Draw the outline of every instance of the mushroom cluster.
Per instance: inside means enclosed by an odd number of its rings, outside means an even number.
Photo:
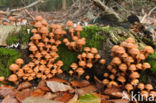
[[[86,43],[85,39],[86,40],[85,38],[80,38],[80,32],[82,31],[82,27],[79,25],[77,25],[74,29],[73,26],[73,22],[72,21],[68,21],[66,24],[68,28],[69,31],[68,31],[70,34],[72,40],[71,41],[67,38],[63,38],[65,39],[63,41],[68,48],[68,49],[73,50],[77,52],[81,50],[82,46],[84,46]]]
[[[72,70],[69,71],[69,74],[72,75],[73,75],[74,72],[78,74],[78,77],[82,76],[85,72],[86,71],[86,67],[87,68],[91,69],[96,62],[99,62],[104,65],[106,62],[106,60],[105,59],[101,59],[101,55],[99,54],[97,49],[96,48],[92,48],[86,47],[84,49],[84,53],[83,51],[81,55],[80,53],[77,57],[79,61],[78,63],[72,63],[71,66]],[[89,77],[91,76],[87,75],[85,77],[87,80],[91,78]]]
[[[2,24],[5,25],[27,25],[28,23],[28,21],[26,19],[22,18],[16,18],[12,16],[11,16],[7,19],[9,20],[3,20]]]
[[[112,51],[111,55],[113,58],[109,65],[108,64],[107,69],[110,71],[105,73],[104,74],[103,84],[108,87],[115,86],[124,86],[127,91],[130,92],[138,87],[141,91],[141,93],[144,92],[145,94],[144,89],[146,88],[149,92],[153,90],[153,88],[151,84],[148,84],[144,86],[144,84],[139,82],[140,75],[140,71],[143,71],[147,69],[150,69],[151,67],[149,63],[145,62],[146,57],[150,54],[155,52],[151,46],[146,46],[144,49],[140,50],[139,50],[138,46],[133,38],[129,38],[127,39],[119,45],[115,45],[112,47]]]
[[[15,74],[9,75],[11,76],[7,79],[10,80],[8,81],[15,82],[20,79],[32,81],[31,80],[38,78],[44,79],[48,79],[52,78],[55,74],[59,74],[63,72],[61,68],[63,66],[63,62],[60,60],[55,60],[60,56],[57,54],[58,48],[57,48],[61,43],[61,41],[59,39],[66,33],[62,28],[60,25],[53,24],[53,27],[51,24],[52,31],[49,30],[49,26],[46,20],[44,20],[41,16],[37,16],[36,18],[35,27],[32,31],[33,35],[30,39],[31,40],[29,44],[29,51],[32,53],[28,56],[33,60],[27,64],[23,65],[25,66],[20,66],[25,62],[21,59],[16,60],[16,64],[12,64],[10,67],[10,70]]]

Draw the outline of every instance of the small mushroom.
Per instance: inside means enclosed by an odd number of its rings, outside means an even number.
[[[108,79],[105,79],[101,82],[105,85],[108,85],[109,84],[109,80]]]
[[[152,90],[153,88],[154,87],[150,84],[146,84],[145,87],[148,91]]]
[[[145,87],[145,85],[143,83],[139,83],[137,87],[138,87],[139,90],[140,88],[141,92]]]
[[[77,25],[75,29],[76,32],[77,30],[77,37],[80,38],[80,32],[82,31],[82,27],[79,25]]]
[[[129,92],[134,89],[132,85],[130,84],[126,84],[125,87],[127,90]]]
[[[11,74],[8,78],[8,81],[15,83],[16,83],[18,79],[16,75],[15,74]]]

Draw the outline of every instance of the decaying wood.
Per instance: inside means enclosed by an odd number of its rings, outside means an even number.
[[[115,16],[118,20],[118,21],[122,21],[122,20],[118,13],[117,13],[112,9],[107,6],[102,2],[99,0],[94,0],[92,1],[96,4],[95,5],[104,10],[104,12],[108,13],[106,14],[111,14]]]

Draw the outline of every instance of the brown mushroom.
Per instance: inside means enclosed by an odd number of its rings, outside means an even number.
[[[146,84],[145,87],[148,91],[152,90],[153,88],[154,87],[150,84]]]
[[[17,73],[15,72],[21,68],[16,64],[11,64],[9,67],[10,70],[14,72],[12,73]]]
[[[134,89],[132,85],[130,84],[126,84],[125,86],[125,90],[126,88],[128,92],[129,92]]]
[[[77,25],[75,29],[76,32],[77,30],[77,37],[80,38],[80,32],[82,31],[82,27],[79,25]]]
[[[140,88],[141,92],[145,87],[145,85],[143,83],[139,83],[137,87],[138,87],[139,90]]]
[[[15,83],[16,83],[16,82],[18,79],[16,75],[15,74],[11,74],[8,78],[8,81]]]

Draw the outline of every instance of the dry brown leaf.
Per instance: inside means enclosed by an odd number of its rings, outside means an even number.
[[[60,82],[54,81],[48,81],[46,82],[48,87],[50,88],[52,92],[56,92],[65,91],[72,90],[71,86],[64,84]]]
[[[95,86],[91,85],[88,86],[83,88],[77,89],[76,88],[76,92],[77,92],[79,96],[81,96],[85,94],[92,93],[98,90],[97,89]]]
[[[63,93],[63,95],[62,96],[55,99],[56,101],[60,101],[65,103],[71,99],[74,95],[69,93]]]
[[[36,97],[43,96],[45,93],[46,92],[42,90],[38,88],[36,89],[32,92],[32,96]]]
[[[12,87],[13,86],[1,85],[0,88],[0,96],[6,97],[5,96],[9,95],[13,97],[15,97],[17,90]]]
[[[47,92],[49,92],[51,90],[47,87],[46,82],[47,81],[43,81],[43,80],[39,82],[38,87],[39,88],[44,91]]]
[[[31,96],[31,90],[29,89],[23,89],[21,92],[17,92],[16,97],[21,103],[25,98],[26,98],[30,96]]]
[[[79,88],[88,86],[89,85],[90,85],[89,81],[85,80],[81,80],[83,81],[72,81],[71,83],[72,87],[79,87]]]
[[[129,103],[129,101],[128,100],[120,99],[117,99],[113,100],[109,100],[110,102],[115,103]]]
[[[119,87],[107,87],[109,88],[105,89],[104,93],[111,96],[116,97],[122,98],[124,95],[123,94],[123,90]]]
[[[55,94],[50,93],[52,92],[48,92],[42,97],[45,99],[49,99],[50,100],[55,98],[56,97],[58,96]]]
[[[64,83],[68,85],[70,85],[66,80],[58,78],[53,78],[48,80],[49,81],[54,81]]]
[[[17,99],[8,95],[8,96],[5,97],[1,103],[19,103]]]
[[[78,95],[76,93],[73,97],[74,98],[72,98],[66,103],[77,103],[78,99]]]
[[[32,85],[30,82],[23,82],[18,86],[17,90],[20,90],[25,89],[33,86]]]

